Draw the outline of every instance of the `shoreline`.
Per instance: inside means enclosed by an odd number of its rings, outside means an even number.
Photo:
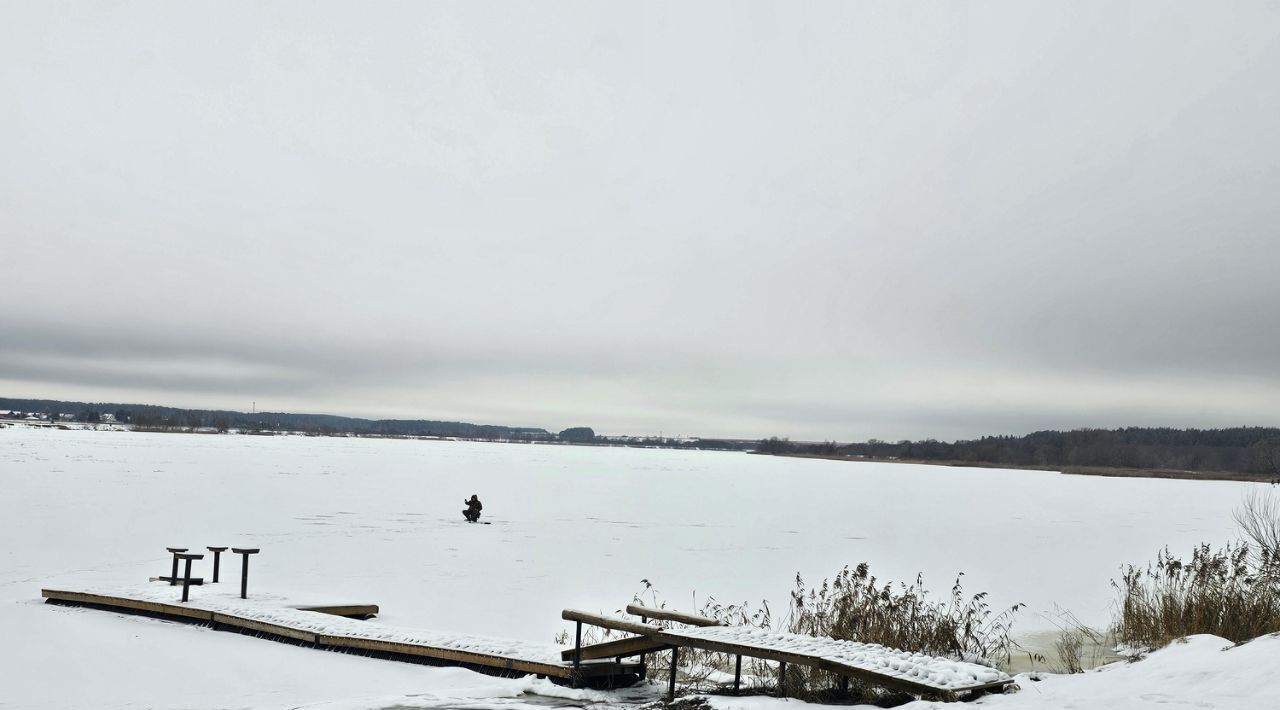
[[[1072,475],[1130,478],[1151,478],[1208,481],[1227,481],[1280,484],[1280,479],[1271,474],[1224,471],[1200,471],[1165,469],[1122,468],[1090,466],[1042,466],[972,461],[886,458],[832,454],[766,454],[750,452],[755,455],[860,462],[923,465],[966,468],[1010,469],[1051,472]]]

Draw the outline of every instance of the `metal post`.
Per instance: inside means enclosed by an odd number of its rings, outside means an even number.
[[[176,554],[175,559],[180,558],[185,561],[183,580],[182,584],[183,588],[181,601],[185,603],[189,601],[189,590],[191,583],[191,566],[193,560],[203,559],[204,554]]]
[[[249,555],[259,553],[259,548],[232,548],[233,552],[242,556],[241,599],[247,599],[247,579],[249,564]]]
[[[219,583],[220,554],[228,548],[224,546],[219,547],[209,546],[206,548],[214,554],[213,564],[212,583]]]
[[[741,673],[742,657],[740,653],[736,657],[734,683],[734,694],[736,695],[740,694],[740,683]]]
[[[187,552],[188,548],[167,547],[166,549],[173,555],[171,574],[169,578],[170,586],[173,586],[177,584],[178,563],[178,555]]]
[[[188,602],[189,598],[190,577],[192,560],[188,558],[185,559],[183,585],[182,602]]]
[[[672,655],[669,681],[668,696],[668,700],[674,700],[679,647],[673,646],[671,650]]]
[[[781,698],[786,697],[786,689],[785,684],[786,670],[787,666],[786,662],[780,662],[779,670],[778,687],[777,696]]]

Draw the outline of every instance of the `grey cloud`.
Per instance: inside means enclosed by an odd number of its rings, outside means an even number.
[[[461,417],[549,426],[582,422],[603,429],[825,438],[958,436],[1072,425],[1273,423],[1279,344],[1280,142],[1271,126],[1280,111],[1280,13],[1269,3],[988,3],[910,10],[896,3],[553,5],[548,9],[466,3],[368,9],[320,1],[305,12],[229,4],[212,13],[190,6],[84,5],[7,7],[0,32],[0,381],[11,395],[85,392],[200,406],[266,396],[296,408],[368,415]]]

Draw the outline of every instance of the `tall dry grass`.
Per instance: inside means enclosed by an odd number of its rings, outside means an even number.
[[[1112,581],[1119,597],[1113,631],[1120,642],[1139,652],[1160,647],[1171,641],[1192,634],[1214,634],[1238,643],[1280,630],[1280,496],[1273,490],[1265,494],[1255,490],[1247,494],[1233,515],[1246,541],[1215,549],[1206,544],[1198,545],[1186,561],[1171,554],[1167,548],[1159,552],[1155,561],[1145,567],[1127,566],[1119,582]]]
[[[957,576],[946,596],[935,599],[919,574],[911,584],[883,581],[871,574],[869,565],[863,563],[851,568],[846,566],[830,580],[825,579],[813,589],[797,574],[787,625],[790,632],[877,644],[908,651],[968,661],[994,667],[1007,666],[1017,646],[1009,636],[1021,603],[997,612],[988,605],[986,591],[967,596],[962,583],[962,574]],[[788,671],[787,692],[801,698],[821,700],[834,696],[842,679],[828,672],[799,667]],[[854,684],[854,693],[872,701],[879,691]]]
[[[879,644],[895,648],[997,666],[1006,665],[1017,646],[1009,636],[1019,605],[999,611],[991,609],[985,592],[966,595],[959,575],[944,598],[934,598],[919,576],[910,584],[878,580],[866,563],[844,569],[812,588],[797,574],[786,618],[776,619],[767,604],[727,604],[710,597],[692,612],[727,624]],[[684,648],[678,658],[677,682],[684,691],[713,693],[731,683],[736,659],[733,655]],[[808,700],[831,700],[847,698],[839,675],[789,664],[785,681],[787,695]],[[779,679],[778,663],[743,657],[742,678],[745,691],[776,692]],[[665,682],[669,675],[670,653],[665,652],[648,657],[651,678]],[[649,607],[667,608],[667,602],[646,579],[644,588],[633,601]],[[850,694],[865,701],[883,700],[883,692],[855,683],[850,685]],[[608,631],[592,631],[590,641],[602,641],[614,637]],[[666,627],[674,622],[650,621]]]
[[[1009,636],[1016,614],[1024,605],[1018,604],[998,612],[989,607],[986,591],[966,596],[962,582],[963,572],[956,577],[947,595],[941,599],[934,599],[919,574],[912,584],[881,581],[871,574],[868,564],[862,563],[853,568],[845,567],[832,580],[825,580],[816,588],[808,589],[801,577],[797,575],[788,624],[791,632],[873,643],[909,651],[949,657],[992,666],[1007,664],[1016,646]]]
[[[1119,596],[1117,617],[1113,631],[1120,643],[1139,651],[1158,648],[1176,639],[1193,634],[1214,634],[1238,643],[1280,630],[1280,561],[1272,550],[1259,550],[1246,542],[1215,549],[1206,544],[1196,547],[1188,561],[1175,556],[1166,549],[1159,552],[1155,561],[1145,567],[1127,566],[1120,580],[1112,583]]]
[[[1116,645],[1114,639],[1108,632],[1097,630],[1085,624],[1069,610],[1058,609],[1057,618],[1053,623],[1058,627],[1058,636],[1054,643],[1054,649],[1059,666],[1054,667],[1055,672],[1074,674],[1103,665],[1111,655],[1110,650]],[[1033,659],[1045,663],[1047,661],[1042,655]]]

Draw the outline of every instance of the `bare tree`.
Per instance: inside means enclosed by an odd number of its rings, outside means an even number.
[[[1257,568],[1264,578],[1274,584],[1280,581],[1280,496],[1271,490],[1265,491],[1254,490],[1246,495],[1240,507],[1233,511],[1233,517],[1243,533],[1256,547]]]

